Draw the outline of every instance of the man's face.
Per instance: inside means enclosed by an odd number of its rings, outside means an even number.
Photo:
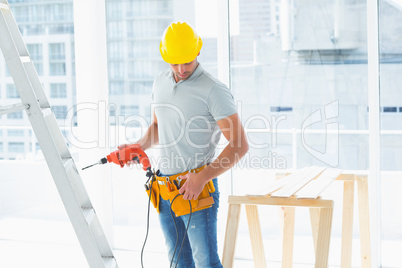
[[[192,61],[188,63],[182,64],[170,64],[170,66],[173,72],[174,76],[176,82],[179,82],[181,80],[187,80],[194,72],[198,64],[197,59],[197,58]]]

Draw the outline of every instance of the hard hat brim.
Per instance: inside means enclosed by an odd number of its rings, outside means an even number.
[[[181,55],[176,57],[167,55],[169,54],[164,49],[163,43],[161,40],[160,44],[160,47],[159,47],[161,55],[164,61],[170,64],[183,64],[191,62],[197,57],[202,47],[203,43],[200,37],[198,39],[197,45],[192,52],[187,54],[188,55]]]

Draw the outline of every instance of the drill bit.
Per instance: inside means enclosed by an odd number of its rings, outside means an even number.
[[[96,163],[83,168],[81,169],[83,170],[88,168],[99,164],[103,164],[107,163],[107,158],[103,158],[101,159]]]
[[[82,170],[84,170],[88,168],[99,164],[99,162],[96,163],[91,165],[90,165],[86,167],[82,168]]]

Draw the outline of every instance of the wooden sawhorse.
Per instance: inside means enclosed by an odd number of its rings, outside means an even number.
[[[265,196],[229,196],[229,206],[222,262],[225,268],[229,268],[233,266],[237,234],[241,204],[245,205],[255,267],[266,267],[266,261],[263,246],[260,224],[258,214],[257,205],[274,205],[283,207],[283,244],[282,267],[292,267],[293,257],[293,247],[295,212],[295,207],[306,207],[310,208],[310,214],[313,237],[315,252],[315,267],[323,268],[328,266],[328,259],[333,207],[333,201],[316,198],[298,199],[294,197],[274,197],[267,195]],[[360,231],[361,263],[361,268],[369,268],[371,264],[370,237],[368,197],[368,182],[367,173],[348,172],[344,172],[335,178],[344,182],[343,203],[342,243],[341,256],[341,268],[351,268],[353,221],[354,187],[357,182]],[[315,179],[297,189],[295,193],[308,184],[316,183],[318,179]],[[311,189],[317,188],[317,184],[307,190],[311,195]],[[276,174],[279,178],[286,174],[282,172],[282,174]],[[329,184],[329,180],[324,178],[325,184]],[[321,190],[328,186],[321,184]]]
[[[329,250],[330,239],[333,209],[333,200],[311,199],[281,198],[273,197],[235,196],[229,196],[229,206],[223,256],[222,260],[224,268],[228,268],[233,266],[235,249],[241,204],[245,204],[255,267],[261,268],[266,267],[266,261],[263,246],[260,224],[258,214],[257,205],[274,205],[284,207],[283,251],[282,260],[282,267],[292,267],[293,257],[293,247],[295,207],[309,207],[312,221],[314,243],[316,251],[316,257],[315,268],[322,268],[327,267]]]
[[[367,172],[357,171],[345,171],[335,180],[342,181],[344,185],[343,196],[342,237],[341,256],[341,268],[350,268],[352,259],[352,248],[353,228],[354,194],[355,185],[357,185],[358,201],[359,224],[360,240],[361,268],[371,268],[371,252],[369,208],[368,180],[368,176]]]

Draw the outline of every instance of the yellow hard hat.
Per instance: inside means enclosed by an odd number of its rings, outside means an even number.
[[[165,62],[172,64],[181,64],[188,63],[192,61],[196,58],[200,51],[202,46],[202,40],[191,26],[185,22],[175,22],[168,26],[164,32],[162,39],[160,43],[160,52],[162,57]]]

